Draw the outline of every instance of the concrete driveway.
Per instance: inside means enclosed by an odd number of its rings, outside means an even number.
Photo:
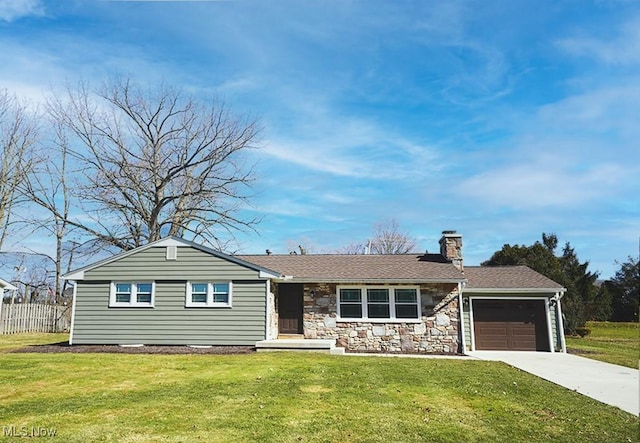
[[[474,351],[467,354],[481,360],[500,361],[587,396],[606,404],[612,405],[635,415],[640,415],[640,381],[639,370],[611,364],[563,353],[506,351]]]

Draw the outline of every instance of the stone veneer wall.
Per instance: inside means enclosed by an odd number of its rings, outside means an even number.
[[[420,284],[422,317],[420,322],[371,323],[367,322],[342,322],[337,319],[337,284],[304,284],[304,338],[314,339],[329,338],[337,339],[337,345],[345,348],[350,351],[401,353],[458,353],[460,348],[459,327],[458,290],[457,284]]]

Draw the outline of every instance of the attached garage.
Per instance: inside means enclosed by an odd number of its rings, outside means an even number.
[[[530,351],[550,351],[547,319],[544,300],[519,300],[479,299],[473,301],[473,316],[476,350],[507,350]]]
[[[462,329],[464,350],[469,351],[495,350],[504,351],[528,351],[565,352],[565,347],[560,300],[565,290],[563,287],[525,266],[505,266],[503,267],[465,267],[464,271],[467,282],[462,294]]]

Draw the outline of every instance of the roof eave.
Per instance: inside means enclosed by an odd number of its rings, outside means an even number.
[[[0,289],[3,290],[17,290],[18,288],[10,283],[4,280],[0,279]]]
[[[320,278],[302,277],[284,276],[276,280],[297,283],[336,283],[343,284],[347,283],[351,284],[362,283],[390,284],[405,283],[413,284],[428,283],[451,283],[456,284],[465,282],[466,279],[403,279],[377,278],[328,278],[324,277]]]
[[[467,288],[463,289],[465,293],[482,293],[480,294],[489,293],[511,293],[515,292],[520,293],[554,293],[561,292],[563,293],[567,290],[564,288],[524,288],[520,287],[508,288]]]

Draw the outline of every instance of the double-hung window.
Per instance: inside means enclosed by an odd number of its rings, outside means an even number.
[[[186,287],[186,307],[231,307],[232,293],[232,282],[187,282]]]
[[[347,318],[362,318],[363,313],[362,304],[362,294],[360,289],[356,288],[342,288],[339,292],[339,296],[340,316]]]
[[[420,320],[420,300],[418,287],[398,286],[381,287],[375,286],[364,286],[362,287],[338,287],[338,314],[341,319],[365,321],[397,321]]]
[[[366,310],[368,318],[384,318],[382,319],[390,318],[390,290],[387,288],[367,288],[366,290],[367,310]]]
[[[112,282],[110,286],[110,296],[109,307],[153,307],[155,295],[155,282]]]
[[[418,292],[416,288],[397,288],[394,290],[395,300],[395,317],[401,319],[413,319],[418,318]]]

